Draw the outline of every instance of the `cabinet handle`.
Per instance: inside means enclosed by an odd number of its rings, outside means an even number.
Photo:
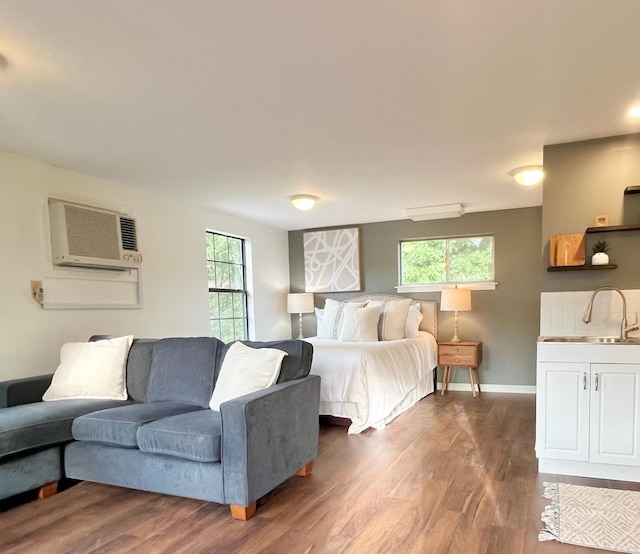
[[[597,372],[595,375],[595,391],[598,391],[599,383],[599,375]]]
[[[586,372],[584,373],[583,374],[583,390],[586,390],[587,388],[587,376]]]

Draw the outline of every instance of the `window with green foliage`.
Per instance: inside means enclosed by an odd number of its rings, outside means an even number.
[[[207,259],[209,290],[209,299],[211,334],[225,342],[247,339],[248,333],[245,244],[243,239],[208,231],[206,235],[207,247]]]
[[[401,285],[411,285],[478,282],[493,281],[494,277],[494,236],[480,236],[478,237],[444,238],[436,239],[410,240],[400,241],[400,265]]]

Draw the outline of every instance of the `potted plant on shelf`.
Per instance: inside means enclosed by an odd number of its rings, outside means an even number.
[[[609,264],[609,257],[607,253],[609,248],[607,241],[603,240],[598,240],[592,247],[593,254],[591,263],[594,265],[605,265]]]

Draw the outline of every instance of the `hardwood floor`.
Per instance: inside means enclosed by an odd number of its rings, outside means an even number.
[[[357,436],[348,436],[344,427],[322,426],[319,454],[310,477],[293,477],[259,501],[256,516],[247,522],[233,521],[227,506],[83,482],[44,500],[34,501],[0,512],[0,553],[126,552],[145,553],[396,553],[497,553],[587,554],[603,552],[554,542],[538,543],[537,534],[543,528],[539,517],[548,500],[542,497],[542,481],[557,481],[640,490],[640,484],[537,474],[534,447],[535,399],[533,395],[484,394],[474,399],[469,392],[449,392],[446,396],[430,395],[381,431],[369,431]]]

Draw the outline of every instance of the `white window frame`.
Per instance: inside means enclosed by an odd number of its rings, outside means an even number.
[[[491,234],[476,234],[472,235],[444,236],[421,238],[401,239],[398,244],[398,282],[400,283],[396,288],[397,292],[402,293],[431,292],[437,292],[455,285],[473,290],[495,290],[498,283],[494,280],[495,276],[495,236]],[[440,283],[412,284],[402,284],[402,242],[413,242],[437,240],[443,240],[447,241],[446,247],[448,252],[449,247],[448,240],[461,239],[480,238],[481,237],[491,237],[493,241],[492,256],[492,279],[484,281],[448,281]]]
[[[208,282],[208,293],[241,293],[244,297],[244,318],[235,317],[226,319],[238,320],[242,319],[244,323],[244,330],[245,338],[241,340],[251,340],[253,335],[252,330],[252,322],[250,306],[250,283],[249,260],[249,242],[246,238],[225,232],[210,229],[206,229],[205,234],[205,238],[208,234],[223,236],[227,238],[238,240],[241,242],[242,250],[242,264],[232,264],[235,265],[242,265],[243,282],[244,286],[242,289],[228,289],[213,287]],[[211,321],[215,319],[221,321],[226,318],[212,318],[209,312],[209,324],[211,327]],[[206,256],[206,263],[219,261],[221,260],[210,259]]]

